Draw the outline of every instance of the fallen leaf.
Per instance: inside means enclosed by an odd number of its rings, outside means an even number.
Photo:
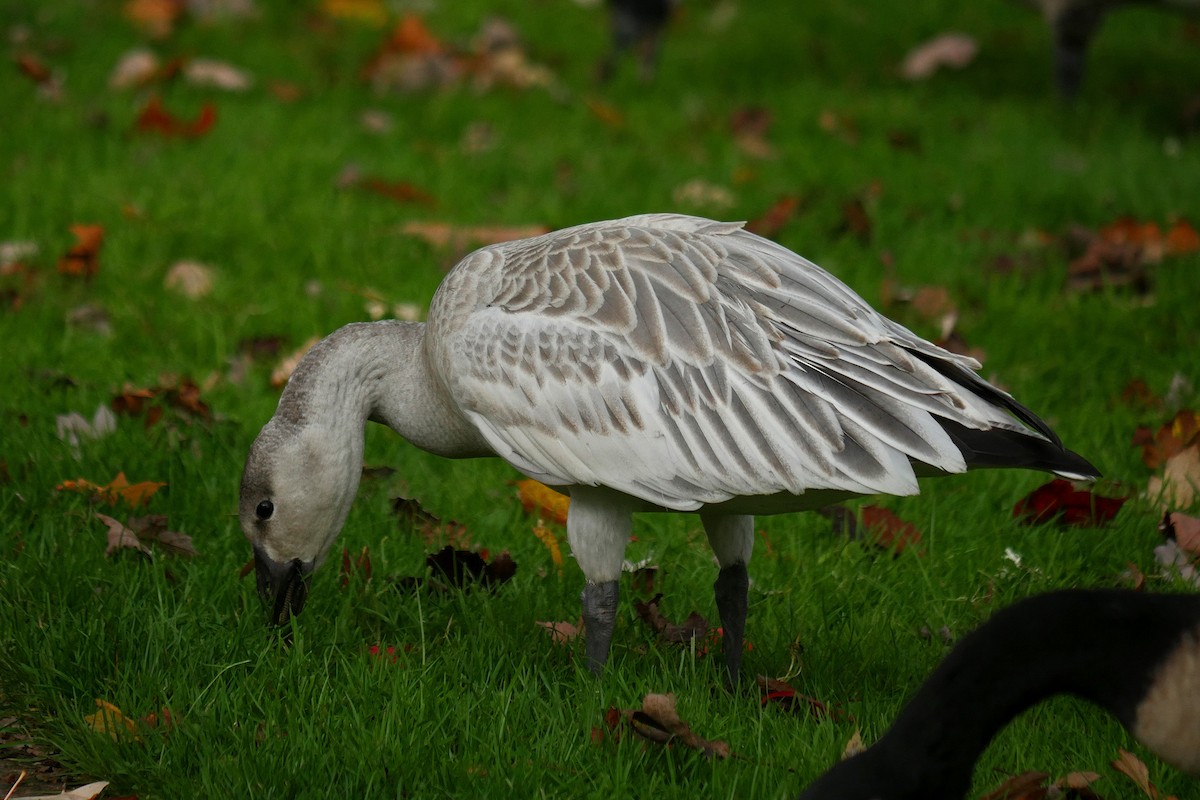
[[[659,593],[647,601],[637,601],[634,605],[635,610],[640,618],[663,640],[671,643],[689,645],[694,640],[701,640],[709,629],[708,621],[697,612],[692,612],[682,623],[676,624],[666,618],[658,608],[663,595]]]
[[[728,189],[722,186],[708,182],[702,179],[692,179],[674,188],[672,192],[672,199],[675,205],[706,209],[716,212],[722,212],[732,207],[736,202],[733,193]]]
[[[594,117],[611,130],[623,130],[627,124],[625,116],[619,109],[610,103],[593,97],[585,98],[586,108]]]
[[[446,546],[436,553],[427,557],[426,564],[436,577],[444,578],[454,588],[467,588],[476,583],[487,588],[493,589],[511,579],[516,570],[516,565],[506,551],[502,553],[489,563],[483,554],[464,550],[457,550],[450,546]]]
[[[188,121],[182,120],[167,111],[158,95],[152,95],[138,114],[135,123],[135,130],[141,133],[154,133],[164,137],[197,138],[208,133],[217,122],[217,109],[210,103],[205,103],[195,119]]]
[[[173,32],[175,25],[185,10],[184,0],[127,0],[121,9],[124,16],[144,33],[154,38],[165,38]]]
[[[280,389],[286,384],[292,373],[303,357],[321,338],[314,335],[298,348],[283,359],[273,370],[270,377],[270,383],[273,388]]]
[[[1029,771],[1022,774],[1011,777],[1005,780],[994,789],[983,796],[978,800],[1042,800],[1046,795],[1045,786],[1050,777],[1048,773],[1033,771]]]
[[[341,563],[339,569],[340,583],[341,589],[346,589],[353,575],[361,576],[363,582],[370,582],[372,573],[372,566],[368,548],[364,545],[357,558],[352,562],[347,548],[343,547]]]
[[[1138,427],[1133,436],[1132,445],[1142,447],[1142,461],[1153,470],[1164,465],[1167,460],[1191,445],[1200,443],[1200,412],[1187,409],[1180,411],[1168,422],[1155,431],[1146,426]]]
[[[364,23],[375,26],[382,26],[388,20],[388,12],[382,0],[321,0],[321,12],[333,19]]]
[[[549,228],[542,225],[504,226],[486,225],[472,226],[430,221],[410,221],[401,226],[400,230],[402,234],[422,239],[434,247],[440,248],[449,247],[456,251],[463,251],[475,247],[533,237],[549,232]]]
[[[122,736],[128,735],[140,742],[142,738],[138,735],[136,722],[125,715],[117,706],[102,699],[96,699],[95,703],[98,709],[96,713],[84,716],[84,722],[92,730],[97,733],[109,736],[119,742]]]
[[[1200,517],[1193,516],[1177,512],[1167,512],[1164,516],[1159,528],[1164,537],[1174,540],[1181,550],[1194,556],[1200,556]]]
[[[862,739],[860,730],[856,729],[855,731],[844,747],[841,755],[840,760],[844,761],[866,751],[867,748]]]
[[[870,542],[880,548],[891,551],[897,555],[909,548],[920,544],[922,537],[918,529],[911,523],[903,520],[888,508],[867,505],[860,508],[859,515],[862,525]]]
[[[192,261],[180,261],[172,265],[168,270],[164,280],[164,287],[169,290],[174,291],[190,299],[199,299],[211,293],[213,286],[213,268],[200,263]]]
[[[978,46],[974,38],[964,33],[948,32],[926,41],[909,51],[900,66],[900,74],[909,81],[925,80],[944,67],[962,69],[973,61],[978,51]]]
[[[395,26],[381,45],[361,69],[361,76],[378,91],[392,89],[410,91],[449,86],[458,81],[464,73],[463,62],[431,33],[421,18],[407,13]]]
[[[15,58],[16,66],[21,73],[36,84],[43,84],[52,80],[53,75],[51,70],[36,56],[28,52],[18,54]]]
[[[1176,508],[1187,508],[1200,501],[1200,442],[1190,446],[1167,459],[1162,476],[1151,477],[1147,484],[1146,495],[1163,509]]]
[[[65,275],[88,278],[95,276],[99,270],[98,257],[105,233],[103,226],[91,224],[72,224],[69,229],[76,239],[76,243],[58,261],[58,272]]]
[[[110,483],[102,486],[81,478],[62,482],[55,487],[60,491],[70,491],[91,495],[92,499],[114,506],[123,500],[131,507],[145,506],[153,495],[167,483],[146,481],[130,484],[124,473],[120,472]]]
[[[148,557],[153,557],[147,543],[155,543],[171,554],[194,558],[198,554],[194,547],[190,536],[167,529],[167,517],[163,515],[153,515],[129,518],[125,524],[108,515],[97,513],[96,515],[108,528],[108,542],[105,555],[110,556],[124,548],[133,549]]]
[[[577,623],[564,622],[554,622],[536,621],[537,625],[547,631],[553,643],[561,645],[569,643],[578,638],[584,630],[581,618]]]
[[[620,712],[635,732],[649,741],[668,746],[676,742],[701,752],[708,757],[728,758],[731,752],[728,744],[723,741],[705,739],[694,732],[680,717],[676,709],[676,697],[672,694],[647,694],[644,699],[641,710],[628,710]]]
[[[1145,764],[1133,754],[1123,749],[1119,749],[1119,757],[1112,761],[1112,766],[1117,770],[1128,777],[1145,795],[1153,800],[1175,800],[1162,795],[1149,779],[1149,771]]]
[[[775,149],[767,140],[773,120],[771,112],[763,107],[753,106],[744,106],[734,110],[730,118],[730,127],[735,143],[742,152],[754,158],[769,159],[775,156]]]
[[[1170,539],[1154,548],[1155,562],[1167,568],[1170,573],[1191,584],[1196,588],[1200,588],[1200,570],[1197,570],[1188,554],[1182,551],[1174,539]]]
[[[187,61],[183,68],[184,80],[195,86],[214,88],[232,92],[243,92],[252,88],[254,81],[252,76],[247,72],[226,62],[207,58],[196,58]]]
[[[108,528],[107,544],[105,555],[110,556],[123,549],[132,549],[147,557],[152,559],[152,552],[147,546],[143,545],[134,532],[125,525],[112,517],[102,514],[96,514],[97,518],[101,520]]]
[[[518,497],[525,512],[531,514],[536,514],[540,517],[561,525],[565,525],[567,521],[570,499],[567,495],[561,493],[535,480],[526,478],[517,481]]]
[[[773,705],[792,713],[805,713],[816,719],[834,719],[840,721],[853,721],[852,717],[837,706],[831,710],[828,705],[817,699],[799,692],[785,681],[759,675],[756,679],[760,694],[760,702],[762,706]],[[861,747],[861,738],[858,743]]]
[[[1188,223],[1181,219],[1175,221],[1165,235],[1166,253],[1170,255],[1181,255],[1193,253],[1200,251],[1200,234]]]
[[[343,171],[343,175],[339,178],[338,185],[344,187],[353,187],[382,196],[402,204],[420,204],[428,206],[437,205],[434,197],[426,191],[409,182],[400,180],[389,180],[372,176],[361,176],[349,169]]]
[[[561,553],[557,536],[543,524],[543,521],[539,518],[533,529],[533,533],[549,552],[552,562],[555,566],[560,576],[563,570],[563,557]]]
[[[159,76],[160,61],[156,54],[149,50],[140,48],[126,52],[121,56],[109,77],[108,85],[111,89],[120,90],[145,86],[154,81]]]
[[[745,225],[746,230],[766,238],[775,238],[784,227],[794,218],[801,207],[801,198],[797,195],[784,195],[779,198],[762,214]]]
[[[95,800],[110,783],[106,781],[99,781],[51,795],[25,795],[13,798],[13,800]]]
[[[841,209],[841,221],[837,229],[837,233],[851,235],[865,245],[869,243],[872,237],[873,225],[865,206],[861,198],[853,198],[843,203]]]
[[[1060,478],[1051,481],[1038,488],[1017,502],[1013,509],[1013,516],[1025,525],[1039,525],[1053,522],[1061,526],[1098,527],[1105,525],[1113,519],[1128,497],[1103,497],[1088,491],[1075,489],[1071,482]]]

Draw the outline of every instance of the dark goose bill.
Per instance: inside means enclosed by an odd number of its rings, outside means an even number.
[[[294,559],[281,563],[273,560],[258,546],[253,547],[258,593],[269,608],[269,624],[284,625],[293,617],[302,611],[308,592],[307,581],[313,570],[313,563]]]

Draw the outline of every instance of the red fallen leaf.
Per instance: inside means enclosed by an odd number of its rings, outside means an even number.
[[[832,709],[820,700],[798,692],[786,682],[760,675],[756,679],[760,692],[760,703],[764,706],[771,704],[794,713],[806,712],[815,719],[823,719],[830,718],[839,721],[854,722],[853,717],[837,706]]]
[[[196,118],[190,121],[184,121],[168,112],[157,95],[152,95],[138,115],[135,122],[135,130],[142,133],[154,133],[164,137],[197,138],[208,133],[217,121],[217,109],[210,103],[205,103]]]
[[[398,203],[407,204],[415,203],[433,207],[436,203],[434,196],[407,181],[394,181],[368,176],[357,180],[355,185],[362,189],[393,200]]]
[[[343,547],[341,564],[339,570],[341,588],[344,589],[348,587],[351,576],[356,573],[362,576],[364,581],[370,581],[372,569],[368,548],[364,546],[356,560],[352,564],[348,549]]]
[[[103,226],[91,224],[72,224],[69,229],[77,241],[58,262],[58,272],[70,276],[92,278],[99,270],[98,257],[105,233]]]
[[[1075,489],[1071,482],[1060,478],[1043,485],[1016,503],[1012,515],[1024,525],[1038,525],[1054,522],[1062,526],[1089,527],[1103,526],[1112,520],[1126,501],[1128,497],[1103,497],[1088,491]]]
[[[801,199],[799,195],[784,195],[777,199],[763,214],[747,223],[745,227],[748,231],[767,238],[775,238],[778,234],[794,217],[801,207]]]
[[[872,543],[876,546],[898,554],[915,545],[919,545],[922,539],[921,534],[913,524],[903,520],[890,510],[882,507],[868,505],[861,507],[859,515],[862,523]]]
[[[1143,426],[1136,429],[1132,439],[1132,445],[1142,447],[1142,460],[1150,469],[1157,469],[1165,464],[1167,460],[1194,444],[1200,442],[1200,412],[1192,410],[1181,410],[1168,422],[1155,431]]]
[[[837,229],[838,234],[850,234],[865,245],[871,241],[873,225],[864,205],[860,198],[853,198],[843,203],[841,210],[842,221]]]
[[[1200,234],[1188,223],[1181,219],[1175,221],[1165,235],[1165,247],[1167,255],[1182,255],[1200,251]]]
[[[635,610],[641,619],[664,640],[672,643],[688,645],[694,639],[702,639],[708,629],[708,621],[697,612],[693,612],[681,623],[675,624],[662,615],[658,607],[663,595],[659,593],[646,602],[639,601],[634,604]]]
[[[711,650],[716,650],[719,646],[723,646],[723,638],[724,634],[723,627],[717,627],[708,630],[707,634],[701,644],[697,646],[696,651],[697,657],[706,657]],[[749,652],[753,651],[754,647],[753,643],[743,638],[743,652]],[[699,616],[697,613],[693,616]]]
[[[411,644],[405,644],[398,647],[391,645],[381,648],[380,645],[372,645],[368,647],[368,653],[372,656],[378,658],[388,658],[393,664],[398,662],[400,653],[411,653],[415,646]]]
[[[16,66],[20,72],[36,84],[42,85],[50,82],[53,77],[52,71],[35,56],[28,53],[21,53],[15,58]]]

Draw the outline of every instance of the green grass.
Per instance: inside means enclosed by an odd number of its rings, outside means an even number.
[[[0,7],[8,52],[34,51],[66,77],[62,101],[48,102],[14,69],[0,70],[0,241],[31,240],[41,247],[21,309],[0,311],[0,717],[56,756],[69,779],[110,779],[114,793],[143,797],[636,796],[789,797],[831,763],[857,727],[870,743],[949,647],[920,628],[963,633],[1012,600],[1054,587],[1119,585],[1127,561],[1141,566],[1155,591],[1181,588],[1154,575],[1157,511],[1133,501],[1108,529],[1067,531],[1016,526],[1009,509],[1042,475],[986,472],[925,483],[921,497],[885,502],[924,532],[924,554],[890,558],[834,536],[815,514],[766,519],[753,564],[746,674],[787,672],[795,639],[805,647],[797,688],[854,714],[854,722],[794,717],[720,691],[720,662],[657,643],[637,619],[626,590],[610,668],[600,682],[581,669],[582,646],[555,647],[533,622],[576,618],[582,577],[570,559],[560,577],[514,498],[513,471],[499,462],[441,462],[382,430],[368,430],[367,463],[394,466],[394,475],[365,482],[338,547],[370,548],[376,578],[340,589],[335,561],[319,574],[290,648],[264,627],[252,580],[236,577],[249,552],[234,517],[241,459],[277,400],[263,360],[238,384],[227,373],[240,341],[281,335],[288,349],[365,316],[360,290],[425,305],[451,257],[397,231],[408,219],[556,226],[672,208],[674,188],[696,178],[731,189],[730,209],[677,208],[727,218],[755,218],[782,194],[801,194],[806,208],[777,237],[879,302],[886,253],[903,285],[944,284],[962,311],[961,332],[988,353],[984,371],[1046,417],[1069,443],[1132,493],[1150,476],[1128,441],[1134,427],[1170,416],[1121,403],[1122,387],[1139,377],[1161,396],[1177,374],[1200,386],[1195,254],[1154,267],[1153,295],[1063,293],[1066,257],[1049,247],[1032,273],[1003,277],[988,268],[997,256],[1018,254],[1022,231],[1103,225],[1122,213],[1161,223],[1196,211],[1200,156],[1183,116],[1199,54],[1178,20],[1148,11],[1122,12],[1098,37],[1082,101],[1066,109],[1051,95],[1047,35],[1037,18],[1005,3],[809,4],[778,16],[745,2],[727,29],[709,29],[715,2],[688,3],[666,46],[657,83],[639,86],[628,64],[611,87],[594,87],[591,70],[606,46],[600,11],[569,3],[445,2],[427,20],[438,35],[466,42],[487,10],[504,13],[523,31],[532,59],[551,65],[570,92],[458,89],[377,96],[356,77],[383,32],[270,3],[258,19],[182,26],[157,52],[227,59],[257,76],[257,88],[240,96],[175,83],[161,89],[166,106],[186,117],[213,101],[220,120],[205,138],[170,141],[130,132],[144,93],[109,91],[106,79],[120,54],[145,42],[112,1]],[[1120,747],[1134,747],[1162,788],[1183,798],[1196,787],[1137,747],[1112,719],[1065,699],[1031,711],[996,740],[977,770],[978,792],[1021,770],[1102,771],[1104,797],[1136,796],[1107,765]],[[520,571],[497,593],[402,595],[385,578],[420,573],[427,544],[389,515],[390,497],[415,494],[432,513],[464,522],[477,546],[511,551]],[[54,490],[63,479],[109,480],[122,469],[130,479],[168,482],[147,507],[196,540],[198,559],[104,557],[104,529],[86,498]],[[162,373],[217,379],[204,393],[212,421],[119,419],[118,431],[73,453],[55,434],[55,415],[106,405],[124,384],[156,386]],[[655,560],[668,616],[714,615],[711,556],[692,516],[643,516],[628,556]],[[649,691],[675,691],[682,715],[703,735],[727,740],[739,758],[711,763],[696,753],[591,739],[608,706],[633,707]],[[972,67],[911,86],[895,77],[895,66],[914,42],[949,28],[973,32],[982,50]],[[173,729],[114,742],[84,726],[99,697],[137,717],[168,705],[180,720]],[[54,273],[73,223],[100,223],[108,230],[96,279],[83,283]],[[384,178],[410,181],[436,196],[436,207],[404,206],[334,184],[346,163]],[[775,160],[741,154],[727,131],[730,112],[748,104],[770,109]],[[162,289],[167,266],[185,257],[215,266],[211,296],[190,301]],[[876,181],[870,244],[838,234],[841,204]],[[108,312],[110,337],[64,322],[84,302]],[[488,123],[495,147],[479,154],[462,151],[465,130]],[[357,120],[365,109],[387,110],[395,127],[383,136],[364,131]],[[600,98],[625,116],[624,128],[607,127],[586,107]],[[821,130],[822,111],[853,121],[854,141]],[[283,104],[266,88],[277,79],[302,87],[302,99]],[[374,644],[408,649],[394,664],[367,654]],[[890,131],[915,135],[918,152],[890,147]],[[893,311],[926,336],[933,324]]]

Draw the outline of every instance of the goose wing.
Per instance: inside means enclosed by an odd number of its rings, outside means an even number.
[[[690,510],[736,497],[826,489],[855,493],[916,494],[915,461],[946,473],[966,470],[962,432],[992,431],[1057,443],[1046,425],[975,375],[976,361],[945,352],[880,315],[838,279],[794,253],[733,224],[663,213],[583,225],[534,238],[485,248],[467,257],[448,275],[431,305],[427,356],[448,394],[497,452],[521,471],[550,485],[604,485],[667,509]]]

